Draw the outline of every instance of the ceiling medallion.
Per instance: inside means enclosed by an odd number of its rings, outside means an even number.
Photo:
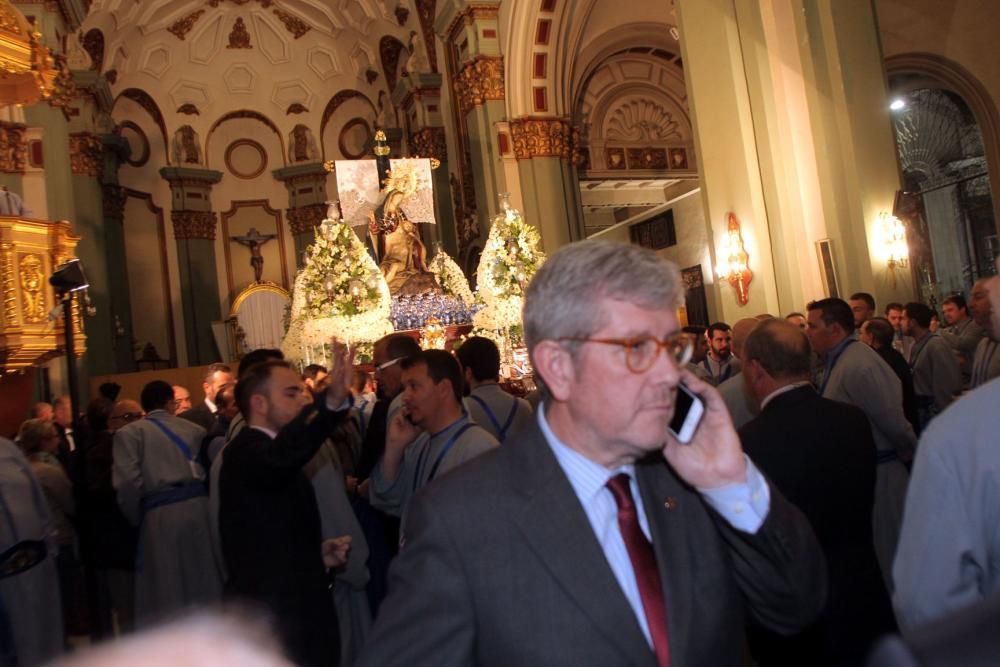
[[[242,17],[238,17],[235,22],[233,28],[228,37],[227,49],[251,49],[250,36]]]
[[[312,28],[301,19],[276,8],[272,11],[281,21],[289,32],[293,35],[295,39],[299,39]]]
[[[187,33],[191,30],[198,19],[205,13],[205,9],[200,9],[184,17],[177,20],[167,29],[170,33],[174,34],[178,39],[183,41]]]

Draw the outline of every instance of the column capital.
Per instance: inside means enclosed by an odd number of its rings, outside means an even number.
[[[447,146],[445,128],[441,127],[426,127],[412,132],[409,141],[409,145],[411,153],[422,158],[433,158],[443,162],[447,161]]]
[[[223,174],[219,171],[205,169],[181,167],[164,167],[159,170],[161,177],[168,181],[172,187],[177,186],[186,186],[191,185],[205,187],[213,185],[221,181]]]
[[[292,182],[319,177],[326,178],[327,172],[322,161],[317,162],[299,163],[273,170],[272,174],[275,180],[286,182]]]
[[[326,216],[327,208],[325,204],[309,204],[304,206],[292,207],[286,210],[290,229],[293,235],[298,235],[307,233],[320,224]]]
[[[473,108],[489,101],[504,101],[505,95],[504,62],[502,56],[479,56],[464,66],[459,73],[454,84],[461,112],[464,114]]]
[[[103,145],[101,139],[95,134],[88,132],[77,132],[69,134],[69,150],[71,173],[77,176],[97,177],[103,174]]]
[[[215,240],[217,217],[213,211],[197,211],[175,210],[170,213],[173,224],[175,240]]]
[[[515,158],[520,160],[541,157],[556,157],[569,160],[574,157],[573,130],[569,121],[562,118],[521,117],[513,120],[509,123]]]
[[[0,121],[0,173],[11,173],[24,174],[27,163],[27,144],[25,140],[25,133],[28,127],[23,123]]]

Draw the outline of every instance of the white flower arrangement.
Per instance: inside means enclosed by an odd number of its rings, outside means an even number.
[[[434,273],[440,286],[445,294],[458,298],[467,306],[472,305],[475,299],[465,275],[460,268],[448,254],[438,247],[435,255],[428,265],[428,269]]]
[[[316,230],[315,240],[308,250],[309,259],[294,281],[289,327],[282,344],[282,350],[288,360],[302,364],[325,362],[328,355],[327,346],[332,336],[352,344],[370,343],[394,331],[390,319],[391,297],[388,286],[379,269],[354,231],[340,221],[327,219]]]

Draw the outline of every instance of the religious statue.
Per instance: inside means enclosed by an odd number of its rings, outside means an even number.
[[[261,246],[270,240],[275,238],[276,234],[261,234],[252,226],[248,233],[244,235],[230,237],[231,240],[246,246],[250,251],[251,254],[250,263],[253,269],[256,283],[262,282],[262,276],[264,259],[261,253]]]
[[[380,91],[378,96],[377,109],[376,126],[382,130],[395,126],[394,111],[391,102],[388,101],[388,96],[384,91]]]
[[[438,287],[433,274],[427,270],[426,251],[417,224],[407,218],[400,205],[414,194],[419,186],[417,171],[398,167],[397,174],[390,175],[386,183],[386,193],[380,220],[376,220],[376,212],[369,213],[369,231],[374,235],[382,232],[384,248],[379,266],[393,294],[417,294]]]
[[[174,163],[180,165],[202,165],[202,158],[200,144],[198,136],[195,130],[189,125],[184,125],[175,132],[172,143],[172,158]]]
[[[317,160],[320,158],[318,147],[310,129],[306,126],[302,124],[298,124],[293,129],[289,136],[289,161],[293,163]]]
[[[411,31],[409,43],[408,47],[410,52],[409,56],[404,65],[404,74],[408,76],[411,75],[426,72],[430,69],[430,64],[426,52],[424,42],[418,31]]]

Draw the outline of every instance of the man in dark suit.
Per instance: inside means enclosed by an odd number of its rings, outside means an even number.
[[[823,557],[805,518],[773,489],[745,457],[718,392],[684,368],[691,347],[674,314],[683,293],[676,268],[639,246],[589,240],[565,246],[552,255],[533,278],[525,296],[524,329],[537,379],[543,382],[547,394],[534,422],[506,444],[436,478],[412,498],[405,531],[407,539],[392,570],[389,590],[360,665],[740,665],[745,615],[772,629],[790,634],[813,620],[823,606],[825,585]],[[667,435],[680,379],[705,402],[706,413],[689,445]]]
[[[215,403],[216,397],[223,386],[234,383],[235,379],[229,366],[221,363],[212,363],[206,369],[202,385],[205,401],[177,415],[201,426],[209,433],[215,430],[217,423],[217,416],[218,409]]]
[[[888,594],[881,576],[874,549],[871,526],[876,470],[876,449],[867,417],[856,407],[821,398],[810,384],[811,362],[809,340],[800,328],[781,319],[762,322],[748,337],[743,348],[743,376],[749,395],[762,405],[762,413],[739,431],[744,450],[784,495],[807,515],[826,556],[829,583],[827,603],[818,622],[795,636],[785,637],[753,626],[749,630],[751,652],[761,667],[776,665],[860,665],[874,639],[895,627]]]
[[[285,645],[296,664],[314,666],[339,664],[338,628],[328,569],[345,563],[350,537],[322,540],[320,517],[312,485],[302,471],[330,433],[331,428],[348,414],[349,403],[347,399],[350,365],[345,347],[334,342],[334,365],[325,391],[313,397],[302,382],[301,376],[284,361],[272,361],[249,368],[237,384],[236,398],[247,424],[227,447],[220,474],[220,504],[219,523],[222,548],[229,575],[225,587],[227,597],[263,604],[272,612]]]

